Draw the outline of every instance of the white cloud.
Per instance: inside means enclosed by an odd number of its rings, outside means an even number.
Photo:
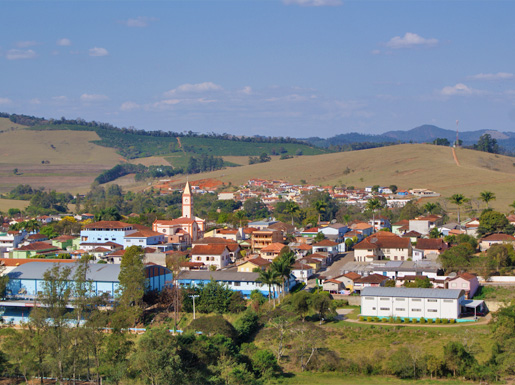
[[[9,60],[28,59],[32,59],[37,57],[37,55],[35,51],[29,49],[29,50],[12,49],[6,52],[6,58]]]
[[[20,41],[16,43],[16,46],[20,48],[25,48],[37,45],[37,42],[35,41]]]
[[[480,91],[473,89],[462,83],[459,83],[454,86],[446,86],[439,92],[444,96],[465,95],[471,95],[480,93]]]
[[[144,17],[139,17],[130,19],[120,22],[128,27],[131,27],[142,28],[148,26],[150,22],[158,20],[154,18]]]
[[[29,102],[32,104],[37,105],[41,104],[41,101],[37,98],[33,98],[35,99],[31,99]]]
[[[376,50],[372,50],[371,53],[371,54],[376,55],[382,54],[381,53],[381,51],[377,49]]]
[[[241,93],[248,95],[252,94],[252,88],[249,86],[245,86],[241,91]]]
[[[72,44],[70,39],[66,38],[62,38],[58,40],[57,40],[56,44],[59,46],[70,46]]]
[[[476,80],[503,80],[510,79],[514,77],[514,74],[511,73],[499,72],[495,74],[491,73],[480,73],[469,77],[469,79]]]
[[[62,96],[56,96],[51,98],[53,101],[58,102],[67,102],[68,100],[69,99],[65,96],[61,95]]]
[[[438,44],[438,39],[432,38],[426,39],[415,33],[408,32],[402,37],[398,36],[392,37],[386,44],[386,46],[393,49],[410,48],[421,46],[434,46]]]
[[[175,95],[179,93],[197,93],[213,91],[220,91],[224,89],[221,86],[211,82],[202,82],[204,83],[190,84],[185,84],[181,85],[176,88],[169,91],[165,92],[165,96],[171,96]]]
[[[106,95],[96,94],[85,94],[87,93],[80,95],[80,100],[83,102],[96,102],[105,101],[109,99]]]
[[[129,111],[134,110],[140,108],[140,107],[141,106],[134,102],[133,102],[130,101],[122,103],[122,104],[120,108],[123,111]]]
[[[0,97],[0,105],[9,104],[12,102],[9,98],[4,98]]]
[[[334,6],[339,6],[343,4],[344,3],[340,0],[283,0],[283,3],[287,5],[296,5],[308,7]]]
[[[106,56],[110,53],[104,48],[95,47],[90,49],[89,50],[89,56],[98,57]]]

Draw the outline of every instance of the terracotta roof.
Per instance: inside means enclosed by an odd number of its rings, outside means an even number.
[[[314,246],[336,246],[339,244],[337,243],[327,239],[325,239],[317,243],[311,245]]]
[[[193,242],[193,245],[202,245],[217,244],[230,245],[234,244],[239,245],[236,241],[228,239],[217,237],[206,237],[204,238],[198,239],[197,241]]]
[[[32,234],[27,237],[27,238],[32,240],[36,239],[34,240],[41,239],[45,239],[45,240],[49,238],[45,235],[41,234],[37,233],[39,234]]]
[[[32,262],[42,262],[65,263],[72,263],[76,262],[76,260],[70,259],[57,259],[35,258],[22,258],[24,259],[16,258],[0,258],[0,265],[7,266],[16,266]]]
[[[394,226],[402,226],[409,225],[409,220],[408,220],[404,219],[406,220],[401,220],[391,225]]]
[[[294,249],[303,250],[308,250],[308,251],[312,250],[312,246],[307,244],[300,244],[299,246],[295,246],[293,247]]]
[[[171,220],[157,220],[153,223],[164,226],[169,225],[171,226],[176,225],[187,224],[191,224],[195,222],[196,221],[190,218],[189,218],[182,217]]]
[[[101,221],[93,223],[92,223],[85,226],[85,229],[120,229],[130,227],[132,227],[132,225],[124,222],[116,221]]]
[[[308,270],[312,269],[312,267],[308,265],[302,263],[298,261],[292,265],[292,270]]]
[[[198,262],[184,261],[180,263],[181,268],[182,267],[201,267],[205,265],[203,262]]]
[[[416,231],[412,231],[414,230],[407,232],[402,235],[402,237],[420,237],[422,234]]]
[[[102,253],[111,251],[112,250],[102,247],[96,247],[96,248],[91,250],[91,252],[102,252]]]
[[[319,228],[317,227],[313,227],[315,228],[306,229],[303,231],[301,232],[306,233],[317,233],[319,232]]]
[[[265,259],[258,256],[259,257],[255,257],[244,262],[245,263],[249,262],[259,266],[266,266],[271,264],[271,262],[270,261]]]
[[[153,231],[149,229],[144,229],[146,230],[139,230],[124,237],[127,238],[145,238],[159,236],[163,236],[163,234],[156,232]]]
[[[450,281],[455,280],[459,278],[461,278],[465,280],[470,281],[478,278],[477,277],[477,276],[466,272],[464,273],[463,273],[454,278],[448,280]]]
[[[515,237],[511,235],[505,234],[492,234],[488,236],[481,239],[481,241],[490,241],[509,242],[515,242]]]
[[[361,275],[358,274],[354,272],[350,272],[348,273],[343,275],[343,276],[352,280],[355,280],[361,278]]]
[[[281,243],[275,242],[276,243],[272,243],[261,249],[262,252],[280,252],[285,245]]]
[[[448,246],[441,238],[438,238],[434,239],[418,239],[417,242],[416,247],[417,249],[426,250],[445,250],[449,247]]]
[[[357,279],[356,278],[355,283],[364,283],[379,284],[390,278],[387,277],[382,275],[376,274],[371,274],[371,275]]]
[[[382,232],[378,232],[368,237],[363,241],[354,246],[354,248],[358,247],[364,242],[369,242],[363,245],[373,244],[380,248],[408,248],[411,244],[409,238],[403,238],[391,233],[385,232],[387,234],[381,234]],[[366,248],[370,249],[372,247],[361,247],[362,250]]]
[[[49,250],[54,250],[56,251],[60,249],[56,247],[51,244],[44,242],[33,242],[28,245],[20,247],[14,250],[21,251],[30,251]]]
[[[324,283],[328,282],[333,283],[340,284],[341,286],[342,282],[335,279],[327,279],[323,281],[325,282]]]
[[[351,225],[353,226],[350,227],[355,230],[362,230],[372,228],[372,226],[367,223],[362,222]]]
[[[66,235],[61,235],[61,236],[54,238],[53,241],[66,242],[64,241],[72,240],[78,238],[78,236]]]
[[[226,245],[222,244],[214,244],[210,245],[196,245],[192,248],[191,253],[193,255],[220,255],[226,250],[228,250]]]
[[[368,238],[364,240],[353,246],[353,249],[377,249],[381,247],[375,243],[371,243],[368,239]]]
[[[216,232],[218,234],[237,234],[238,232],[238,230],[234,229],[217,229]]]

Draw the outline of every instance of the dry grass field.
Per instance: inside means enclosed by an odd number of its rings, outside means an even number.
[[[426,188],[436,191],[444,197],[448,197],[455,193],[461,193],[472,199],[477,199],[481,191],[488,190],[496,193],[497,199],[490,203],[491,207],[507,213],[509,206],[515,199],[515,158],[462,149],[458,149],[457,153],[461,166],[455,164],[451,148],[424,144],[403,144],[394,146],[350,152],[296,157],[292,159],[280,160],[276,157],[269,163],[242,166],[196,175],[194,179],[213,178],[239,185],[251,178],[282,179],[295,183],[304,180],[308,183],[323,185],[341,185],[363,187],[377,184],[387,186],[394,184],[401,188]],[[473,202],[476,206],[481,203]],[[451,210],[453,205],[448,204]]]
[[[19,184],[29,184],[34,187],[43,187],[60,191],[81,192],[88,191],[93,180],[104,170],[112,167],[124,159],[111,148],[105,148],[89,142],[100,139],[95,132],[61,131],[38,131],[16,130],[0,133],[0,192],[6,192]],[[17,176],[13,172],[14,168],[18,170]]]
[[[13,200],[4,199],[0,199],[0,212],[6,212],[11,208],[17,208],[21,210],[26,208],[29,204],[29,201]]]
[[[26,128],[25,127],[25,126],[14,123],[9,120],[10,119],[4,118],[0,118],[0,133],[8,131],[9,131]]]

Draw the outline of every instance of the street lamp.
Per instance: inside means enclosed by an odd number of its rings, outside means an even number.
[[[199,297],[199,295],[190,295],[189,297],[193,298],[193,317],[194,321],[196,319],[195,316],[195,298]]]

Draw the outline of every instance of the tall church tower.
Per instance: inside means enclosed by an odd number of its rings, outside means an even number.
[[[193,219],[194,219],[193,212],[193,199],[190,186],[189,181],[187,181],[182,197],[182,217]]]

